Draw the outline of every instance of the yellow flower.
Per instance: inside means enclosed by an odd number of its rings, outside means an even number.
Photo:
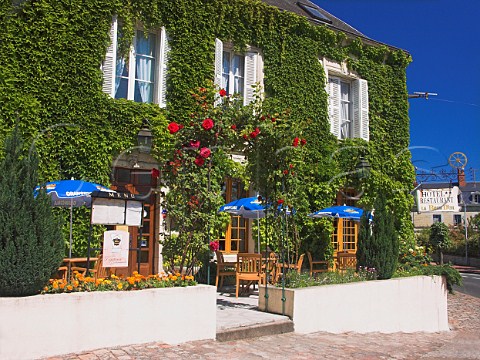
[[[117,289],[122,290],[123,288],[123,284],[122,283],[118,283],[117,285]]]
[[[58,282],[56,281],[53,282],[53,287],[54,289],[58,289]]]
[[[177,279],[177,276],[171,276],[171,280],[174,281],[178,280]]]
[[[135,279],[132,277],[127,277],[127,280],[130,285],[133,285],[135,283]]]

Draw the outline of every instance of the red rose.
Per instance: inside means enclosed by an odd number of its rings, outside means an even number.
[[[284,170],[283,173],[284,175],[288,175],[289,171],[288,170]]]
[[[278,199],[277,201],[277,205],[278,204],[280,205],[284,203],[284,200],[282,199]]]
[[[209,247],[212,252],[214,252],[218,250],[219,248],[219,241],[213,241],[209,243]]]
[[[210,118],[206,118],[202,123],[202,127],[206,130],[208,131],[209,130],[213,128],[214,124],[213,120]]]
[[[290,169],[293,169],[294,165],[292,164],[289,165]]]
[[[180,126],[176,122],[172,122],[168,125],[168,129],[171,135],[172,134],[173,134],[179,131],[180,130]]]
[[[307,142],[306,139],[301,139],[300,143],[303,147]]]
[[[154,178],[159,178],[160,174],[159,170],[155,168],[152,168],[151,172],[151,176]]]
[[[295,137],[292,144],[293,147],[297,147],[299,142],[299,138],[297,137]]]
[[[225,89],[222,89],[219,91],[219,95],[222,97],[223,97],[227,95],[227,93]]]
[[[189,144],[191,148],[195,148],[196,149],[200,147],[200,141],[196,140],[198,141],[192,141],[194,140],[190,141],[190,144]]]
[[[274,118],[273,116],[271,119],[272,122],[275,122],[276,120],[275,116]]]
[[[264,121],[266,118],[263,114],[260,119],[262,121]]]
[[[237,128],[235,124],[233,124],[232,126],[231,124],[231,129],[234,130],[238,129]]]
[[[254,131],[250,133],[250,137],[253,139],[257,137],[255,136],[259,135]]]
[[[198,156],[194,161],[194,163],[198,166],[203,166],[204,164],[204,159],[202,157]]]
[[[208,158],[211,154],[211,152],[209,148],[205,147],[203,147],[200,151],[200,156],[203,158]]]
[[[244,135],[241,136],[246,140],[248,139],[248,135],[244,134]]]

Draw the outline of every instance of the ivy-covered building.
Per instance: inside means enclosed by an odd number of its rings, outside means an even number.
[[[295,191],[304,201],[298,208],[298,215],[306,219],[306,214],[335,203],[370,206],[379,191],[385,192],[398,220],[398,228],[402,241],[413,241],[413,229],[410,217],[414,172],[410,162],[408,108],[405,69],[411,59],[406,51],[375,41],[309,1],[277,0],[136,0],[28,0],[20,2],[3,1],[0,16],[3,30],[0,34],[0,132],[2,140],[17,123],[25,137],[35,143],[40,156],[41,181],[75,177],[110,185],[117,190],[148,194],[142,237],[137,245],[137,228],[130,229],[133,247],[141,246],[142,273],[158,272],[162,212],[160,206],[162,177],[152,176],[151,169],[157,169],[172,141],[166,125],[174,118],[178,123],[189,124],[189,114],[194,104],[190,91],[212,81],[229,95],[240,94],[246,106],[256,98],[252,85],[258,84],[271,107],[288,113],[290,119],[308,142],[307,155],[302,163],[302,179],[297,180]],[[305,248],[327,258],[339,250],[356,251],[358,224],[345,221],[330,226],[325,220],[303,220],[301,236]],[[232,219],[221,239],[221,249],[227,253],[255,250],[249,225],[243,218]],[[245,188],[233,174],[225,174],[225,202],[246,195]],[[140,152],[136,142],[139,130],[146,125],[153,133],[152,153]],[[88,220],[76,222],[76,253],[81,254],[85,249]],[[370,164],[369,176],[360,178],[357,166],[362,158]],[[89,212],[84,209],[77,209],[76,220]],[[132,251],[131,264],[137,263],[137,253]],[[328,245],[332,232],[334,248]]]

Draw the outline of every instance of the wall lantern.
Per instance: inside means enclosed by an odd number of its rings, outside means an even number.
[[[148,126],[148,120],[144,118],[143,122],[142,127],[139,131],[137,137],[137,142],[139,147],[139,151],[143,153],[150,153],[152,148],[152,144],[153,136],[151,131]]]
[[[358,162],[356,166],[356,172],[357,176],[360,180],[365,178],[368,177],[368,176],[370,172],[371,166],[367,160],[363,157],[360,157]]]

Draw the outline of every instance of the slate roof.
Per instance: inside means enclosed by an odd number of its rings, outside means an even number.
[[[282,10],[292,12],[305,17],[311,22],[315,24],[324,25],[334,30],[343,32],[353,37],[359,37],[363,39],[365,43],[386,45],[391,48],[395,49],[399,49],[399,48],[374,40],[365,35],[350,25],[341,20],[332,14],[321,8],[319,6],[308,0],[260,0],[269,5],[274,6]],[[315,8],[323,15],[330,19],[331,23],[324,22],[313,17],[306,11],[297,4],[301,3]]]

